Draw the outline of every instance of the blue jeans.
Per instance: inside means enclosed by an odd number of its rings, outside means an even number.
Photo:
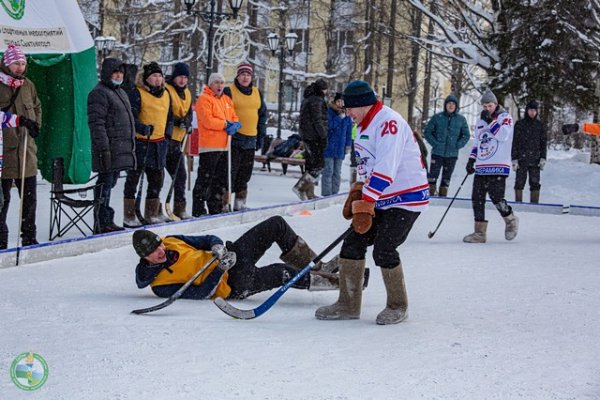
[[[322,171],[321,178],[321,196],[327,196],[339,193],[341,178],[341,171],[343,159],[330,158],[324,158],[324,167]]]

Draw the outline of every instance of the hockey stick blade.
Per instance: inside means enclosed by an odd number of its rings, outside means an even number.
[[[433,232],[429,232],[428,234],[428,238],[431,239],[434,235],[434,233]]]
[[[164,308],[168,306],[174,302],[181,297],[187,288],[204,272],[209,268],[216,259],[216,257],[213,257],[200,269],[179,289],[165,301],[157,305],[148,308],[132,310],[131,313],[139,315],[148,313],[156,311]]]
[[[236,308],[224,299],[219,297],[214,300],[215,305],[225,313],[233,318],[245,320],[256,318],[268,311],[290,287],[305,275],[324,257],[353,231],[353,227],[350,227],[306,266],[289,281],[281,287],[266,300],[261,304],[255,308],[250,310],[244,310]]]
[[[164,206],[165,208],[165,212],[169,218],[173,221],[180,221],[181,219],[173,213],[170,202],[166,202]]]

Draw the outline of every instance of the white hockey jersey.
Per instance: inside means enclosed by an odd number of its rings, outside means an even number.
[[[478,119],[475,130],[473,147],[470,154],[470,158],[475,158],[475,173],[479,175],[500,175],[509,176],[511,165],[511,155],[514,125],[512,116],[502,109],[492,122],[488,125],[485,121]]]
[[[357,170],[358,180],[366,182],[362,192],[364,200],[375,202],[378,209],[401,208],[417,212],[427,210],[429,202],[429,192],[425,166],[422,160],[419,147],[412,131],[402,116],[387,106],[383,106],[381,102],[377,102],[358,127],[355,142],[355,151],[358,165]]]

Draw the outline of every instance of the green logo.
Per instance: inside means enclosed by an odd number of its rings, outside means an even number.
[[[38,353],[26,352],[17,356],[12,363],[10,370],[11,379],[15,385],[21,389],[28,391],[33,391],[39,389],[47,380],[49,371],[47,363]]]
[[[11,18],[18,20],[22,18],[24,13],[25,7],[25,0],[0,0],[2,6]]]

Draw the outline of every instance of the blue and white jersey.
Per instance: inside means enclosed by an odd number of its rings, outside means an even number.
[[[495,119],[488,125],[485,121],[478,119],[475,130],[473,147],[471,151],[470,158],[475,158],[475,173],[479,175],[501,175],[508,176],[511,168],[511,155],[514,126],[512,116],[503,110],[497,115],[493,115]]]
[[[424,211],[428,208],[429,198],[428,184],[426,176],[426,169],[421,157],[420,149],[412,131],[402,116],[390,108],[377,102],[372,108],[357,129],[355,144],[358,180],[365,182],[362,193],[364,200],[375,202],[378,209],[401,208],[416,212]]]

